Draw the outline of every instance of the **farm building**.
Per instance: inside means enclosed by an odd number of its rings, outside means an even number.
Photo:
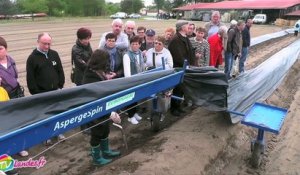
[[[184,13],[183,18],[190,20],[201,20],[205,21],[210,20],[210,14],[212,10],[219,10],[222,15],[222,21],[228,22],[232,19],[244,19],[253,17],[255,14],[262,13],[268,15],[268,22],[274,22],[278,18],[289,18],[290,16],[295,18],[299,17],[296,12],[298,10],[300,10],[300,0],[237,0],[233,1],[225,1],[213,3],[201,3],[191,4],[174,9],[175,10]],[[296,13],[296,15],[293,14]]]

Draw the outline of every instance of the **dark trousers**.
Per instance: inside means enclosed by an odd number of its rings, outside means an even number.
[[[99,145],[101,141],[101,139],[104,139],[108,137],[110,132],[110,121],[108,121],[104,123],[96,126],[92,128],[91,127],[91,132],[90,145],[94,147]],[[98,121],[93,121],[89,123],[88,124],[89,128],[90,127],[100,122]]]
[[[182,88],[182,87],[180,84],[176,86],[173,90],[173,95],[179,97],[181,97],[181,99],[184,95]],[[172,98],[171,101],[171,110],[175,110],[179,109],[181,104],[181,100],[175,99]]]
[[[128,112],[128,117],[131,118],[132,118],[137,111],[137,107],[132,107],[135,106],[139,103],[136,102],[132,104],[126,107],[129,108],[133,108],[131,109],[130,109],[126,112]]]

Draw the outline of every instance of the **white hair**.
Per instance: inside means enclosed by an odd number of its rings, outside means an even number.
[[[219,34],[223,33],[227,33],[228,28],[225,26],[220,26],[219,30],[218,31]]]
[[[132,24],[133,26],[137,25],[135,23],[135,21],[129,21],[131,20],[127,21],[126,20],[125,27],[128,25]]]
[[[118,23],[122,25],[123,25],[123,21],[121,19],[117,18],[118,19],[114,19],[112,22],[112,25],[116,24],[114,23]]]
[[[234,20],[231,20],[230,24],[233,25],[237,25],[238,22],[237,21],[233,19]]]

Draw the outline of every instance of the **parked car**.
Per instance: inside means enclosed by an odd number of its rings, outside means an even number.
[[[253,23],[260,24],[265,24],[267,22],[267,18],[266,14],[256,14],[253,19]]]
[[[130,18],[138,19],[141,18],[141,15],[136,13],[133,13],[129,15],[129,19]]]
[[[123,12],[118,12],[110,16],[110,18],[115,19],[119,18],[124,19],[128,17],[127,13]]]

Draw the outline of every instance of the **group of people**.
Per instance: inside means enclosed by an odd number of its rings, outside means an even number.
[[[225,62],[225,73],[228,79],[231,79],[230,71],[231,71],[233,59],[238,57],[240,60],[239,72],[243,72],[246,59],[250,43],[250,29],[252,22],[250,19],[246,21],[246,26],[244,21],[233,22],[228,30],[224,24],[220,22],[220,14],[217,10],[212,13],[212,20],[203,27],[196,27],[194,23],[180,19],[176,23],[176,29],[170,27],[165,30],[163,35],[157,35],[155,30],[146,28],[145,26],[136,26],[135,21],[127,21],[124,25],[124,30],[122,19],[113,19],[110,31],[103,33],[99,43],[99,47],[95,50],[91,49],[90,41],[92,34],[91,30],[85,27],[77,29],[77,39],[71,51],[71,61],[74,68],[74,77],[73,82],[78,86],[85,84],[101,81],[105,81],[123,77],[129,77],[140,73],[147,70],[159,67],[164,63],[166,69],[171,69],[174,67],[182,67],[186,59],[188,64],[195,67],[212,66],[217,68]],[[32,52],[28,58],[26,64],[28,90],[32,95],[64,88],[65,76],[61,60],[58,53],[50,48],[52,39],[49,33],[40,33],[37,38],[37,46]],[[91,149],[91,153],[94,164],[101,165],[107,164],[111,161],[110,157],[120,156],[120,152],[109,149],[108,136],[110,131],[108,122],[96,126],[91,129],[91,137],[90,141]],[[4,38],[0,37],[0,84],[8,93],[10,98],[14,98],[14,91],[19,85],[17,80],[18,74],[14,60],[7,53],[7,44]],[[138,124],[142,118],[138,113],[135,103],[128,107],[128,121],[133,124]],[[175,116],[180,116],[186,112],[182,109],[180,100],[171,99],[171,114]],[[89,127],[105,120],[110,117],[113,122],[120,122],[120,118],[117,113],[113,112],[112,114],[92,122],[87,125]],[[183,91],[180,84],[173,89],[173,94],[179,97],[183,97]],[[59,139],[64,139],[64,135],[59,135]]]
[[[238,21],[232,20],[228,29],[224,24],[220,22],[220,14],[217,10],[212,13],[212,18],[211,22],[207,23],[205,26],[208,35],[207,36],[208,42],[210,46],[210,61],[209,65],[214,67],[219,68],[219,66],[224,64],[224,72],[228,80],[232,78],[232,68],[234,60],[239,59],[238,72],[242,74],[245,70],[244,68],[247,57],[250,45],[250,40],[251,38],[250,33],[250,29],[253,23],[251,19],[247,19],[246,22],[242,21]]]

